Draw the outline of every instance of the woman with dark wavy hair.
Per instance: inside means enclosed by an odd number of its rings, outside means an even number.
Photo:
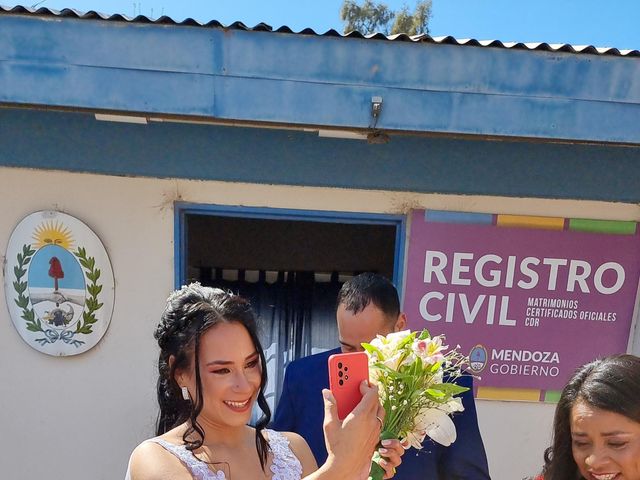
[[[156,437],[142,443],[132,453],[127,474],[129,480],[213,480],[268,479],[277,480],[366,478],[371,457],[377,443],[381,423],[376,417],[385,414],[378,401],[376,388],[361,386],[364,397],[352,416],[343,422],[338,420],[334,398],[325,390],[325,434],[331,453],[327,463],[318,469],[311,451],[302,437],[290,432],[279,433],[265,428],[270,420],[270,411],[264,395],[266,380],[265,356],[256,332],[256,321],[249,303],[243,298],[225,291],[193,283],[171,294],[155,334],[160,349],[157,394],[160,409],[156,427]],[[395,440],[385,454],[389,461],[387,467],[388,479],[400,462],[402,447]],[[255,402],[263,414],[254,427],[248,425]]]
[[[578,369],[563,390],[555,414],[552,446],[545,451],[544,480],[640,480],[640,358],[632,355],[616,355],[592,362]]]

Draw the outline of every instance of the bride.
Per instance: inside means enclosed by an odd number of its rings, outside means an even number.
[[[155,333],[160,349],[157,394],[160,408],[155,437],[140,444],[131,455],[126,480],[253,480],[260,479],[283,480],[318,480],[367,479],[372,454],[377,444],[384,411],[377,400],[377,388],[362,384],[363,400],[344,421],[339,420],[334,398],[328,390],[323,391],[325,406],[325,439],[329,455],[327,461],[319,469],[305,440],[296,433],[275,431],[265,428],[270,419],[270,411],[264,395],[266,380],[265,357],[257,336],[255,318],[248,301],[231,293],[194,283],[172,293]],[[392,478],[404,450],[395,439],[381,451],[387,461],[383,466],[387,478]],[[254,428],[247,425],[256,401],[263,415]]]

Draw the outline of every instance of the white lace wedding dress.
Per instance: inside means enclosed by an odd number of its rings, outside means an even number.
[[[269,429],[265,429],[270,447],[273,455],[273,459],[270,469],[273,474],[272,480],[300,480],[302,476],[302,467],[300,462],[291,450],[288,439],[281,433]],[[186,449],[184,445],[175,445],[158,438],[147,440],[157,443],[180,459],[181,461],[190,472],[194,480],[228,480],[223,472],[219,470],[215,472],[210,469],[209,465],[193,456],[191,452]],[[125,479],[130,480],[129,467]]]

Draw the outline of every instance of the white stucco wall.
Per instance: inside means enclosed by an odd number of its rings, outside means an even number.
[[[174,272],[173,245],[173,204],[175,200],[202,203],[363,212],[402,213],[411,208],[429,208],[449,210],[630,220],[640,221],[640,209],[637,205],[589,202],[436,195],[338,189],[310,188],[115,177],[23,169],[0,168],[0,255],[4,255],[12,230],[23,217],[36,210],[56,209],[79,218],[97,233],[110,256],[115,278],[115,306],[109,330],[97,346],[83,355],[63,358],[48,357],[28,347],[17,334],[9,318],[4,295],[0,295],[0,463],[4,478],[17,479],[94,480],[123,478],[129,452],[138,442],[152,435],[155,416],[155,361],[157,355],[152,333],[173,284]],[[497,480],[521,479],[540,470],[543,449],[548,445],[554,406],[544,404],[478,401],[480,426],[489,458],[492,477]]]

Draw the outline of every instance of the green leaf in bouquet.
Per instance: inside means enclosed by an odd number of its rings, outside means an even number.
[[[437,362],[429,367],[431,373],[434,374],[438,372],[441,368],[442,366],[442,362]]]
[[[431,338],[429,331],[427,329],[423,329],[418,337],[419,340],[427,340]]]
[[[375,365],[375,367],[383,372],[387,375],[392,379],[404,380],[409,379],[413,377],[413,372],[409,368],[403,367],[399,370],[395,370],[381,363]]]
[[[409,367],[409,369],[411,376],[417,380],[418,379],[422,377],[423,365],[422,360],[418,357],[416,357]]]
[[[361,343],[362,347],[370,354],[372,355],[376,355],[378,359],[382,359],[385,357],[382,353],[378,348],[374,346],[369,343]]]
[[[372,480],[382,480],[386,473],[382,467],[379,464],[382,458],[377,449],[372,456],[372,461],[370,469],[369,478]],[[386,429],[381,432],[380,436],[380,440],[391,439],[397,439],[399,435],[395,432]],[[382,447],[381,442],[377,447]]]
[[[455,396],[468,390],[468,387],[462,387],[454,383],[444,383],[442,384],[435,384],[430,387],[427,391],[428,395],[435,401],[440,402],[446,402]],[[435,392],[440,392],[440,394],[435,394]]]
[[[470,388],[461,386],[451,382],[435,385],[432,388],[436,388],[444,392],[450,396],[454,396],[466,392]]]
[[[415,332],[412,332],[408,335],[400,342],[399,343],[396,350],[400,350],[413,343],[415,339]]]
[[[428,395],[437,400],[443,399],[446,395],[446,393],[439,389],[435,388],[435,384],[432,388],[429,388],[425,391]]]
[[[425,396],[427,390],[426,388],[424,389],[417,389],[412,391],[410,395],[410,402],[413,403],[419,401]]]
[[[382,362],[378,362],[375,364],[375,368],[376,368],[387,374],[395,376],[400,374],[402,372],[400,372],[389,367]]]
[[[369,478],[371,480],[382,480],[386,473],[382,467],[378,463],[381,459],[381,457],[377,451],[376,451],[373,456],[371,465],[370,469]]]

